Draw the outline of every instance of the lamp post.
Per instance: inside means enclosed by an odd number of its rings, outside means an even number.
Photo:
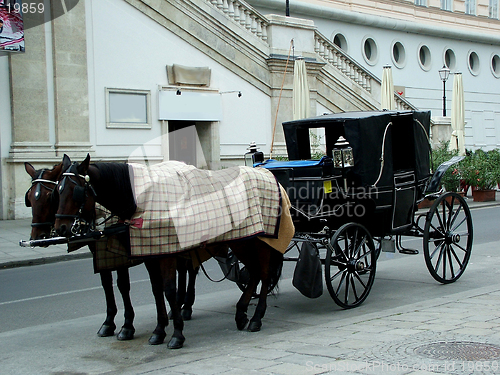
[[[444,65],[443,66],[439,71],[439,74],[441,79],[443,83],[443,117],[447,116],[446,115],[446,99],[445,88],[446,82],[448,78],[450,73],[450,69]]]
[[[289,0],[286,0],[286,16],[289,17],[290,15],[289,4]]]

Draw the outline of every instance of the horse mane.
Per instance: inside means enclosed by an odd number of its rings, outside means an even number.
[[[99,162],[92,165],[99,170],[99,187],[95,186],[97,194],[96,201],[106,207],[114,214],[123,219],[130,219],[135,212],[137,207],[135,201],[130,178],[129,167],[126,163]]]

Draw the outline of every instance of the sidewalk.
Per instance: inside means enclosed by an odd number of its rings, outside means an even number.
[[[52,245],[46,248],[39,247],[33,248],[19,247],[19,240],[29,240],[31,229],[30,224],[32,219],[21,219],[17,220],[0,220],[0,269],[41,264],[91,256],[88,246],[68,254],[66,245]],[[483,203],[473,202],[472,197],[466,197],[467,203],[471,209],[496,205],[500,205],[500,192],[496,192],[496,201]],[[422,212],[425,210],[420,210],[417,212]]]
[[[40,247],[32,248],[19,246],[20,240],[29,240],[31,229],[31,219],[20,219],[18,220],[0,220],[0,269],[41,264],[92,256],[87,246],[71,253],[67,253],[67,245],[54,245],[44,248]]]
[[[500,370],[500,283],[497,272],[500,261],[497,242],[478,245],[478,253],[469,264],[466,277],[445,287],[431,279],[421,259],[416,264],[412,255],[377,264],[377,279],[367,302],[355,309],[343,310],[335,306],[327,292],[313,300],[302,297],[292,285],[289,275],[280,282],[278,298],[269,298],[263,330],[257,334],[236,330],[233,317],[234,305],[242,293],[236,288],[197,295],[194,319],[185,324],[186,346],[179,350],[168,350],[165,344],[153,347],[146,343],[156,318],[153,304],[136,307],[136,339],[121,343],[114,337],[98,338],[93,329],[102,323],[102,313],[94,315],[0,333],[2,374],[30,374],[77,373],[114,375],[163,375],[207,375],[280,374],[284,375],[335,374],[459,375],[464,374],[498,374]],[[91,255],[87,249],[68,255],[63,245],[32,249],[19,247],[18,241],[29,237],[30,220],[0,221],[0,268],[49,262]],[[500,205],[499,193],[496,202],[482,203],[467,201],[472,209]],[[173,332],[169,326],[168,337]]]

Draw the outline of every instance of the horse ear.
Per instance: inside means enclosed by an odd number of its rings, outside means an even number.
[[[35,178],[36,172],[35,168],[29,163],[27,162],[25,162],[25,169],[28,174],[33,178]]]
[[[63,167],[63,163],[62,162],[59,164],[54,166],[53,169],[48,172],[49,173],[47,179],[54,181],[57,181],[59,178],[63,170],[62,167]]]
[[[78,169],[79,173],[83,175],[87,174],[88,169],[90,164],[90,154],[87,154],[87,156],[83,162],[79,165],[77,169]]]
[[[63,170],[67,170],[71,165],[71,160],[68,155],[64,154],[62,164]]]

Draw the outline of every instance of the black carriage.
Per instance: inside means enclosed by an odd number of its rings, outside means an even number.
[[[465,270],[471,253],[473,234],[472,220],[467,202],[457,193],[439,191],[440,179],[445,170],[462,158],[456,157],[442,165],[431,175],[430,168],[432,153],[429,140],[430,112],[414,111],[376,111],[333,114],[282,123],[289,161],[269,160],[255,165],[269,169],[286,189],[291,201],[296,234],[290,247],[297,247],[301,252],[301,243],[314,248],[324,266],[326,285],[331,296],[338,305],[345,308],[356,307],[366,299],[374,281],[377,259],[381,251],[397,251],[414,255],[417,251],[402,247],[401,236],[422,237],[425,262],[430,273],[439,283],[455,282]],[[319,160],[311,160],[310,130],[323,127],[326,141],[326,155]],[[427,197],[435,202],[428,211],[418,214],[418,204]]]

